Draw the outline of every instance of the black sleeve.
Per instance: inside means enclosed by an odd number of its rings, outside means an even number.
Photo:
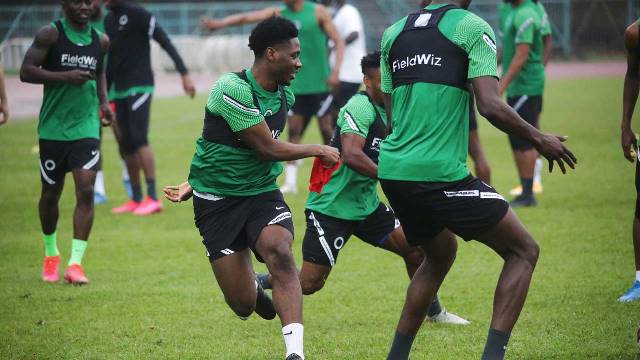
[[[166,32],[164,30],[156,21],[155,17],[151,17],[150,22],[150,32],[153,31],[152,36],[154,40],[160,44],[160,45],[171,58],[174,63],[176,69],[179,73],[183,75],[189,73],[181,57],[172,43]]]

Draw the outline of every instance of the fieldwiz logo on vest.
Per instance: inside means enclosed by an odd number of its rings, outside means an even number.
[[[394,72],[408,67],[412,67],[418,65],[424,65],[441,67],[442,58],[438,57],[433,54],[426,54],[417,54],[412,57],[408,57],[402,60],[394,60],[392,64],[392,71]]]
[[[87,55],[80,56],[78,55],[71,55],[66,53],[61,55],[61,61],[60,59],[61,66],[69,67],[73,67],[88,68],[95,70],[97,64],[97,60],[95,57]]]

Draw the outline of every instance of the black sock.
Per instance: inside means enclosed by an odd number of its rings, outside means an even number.
[[[391,349],[388,355],[387,360],[407,360],[411,349],[414,338],[396,331],[396,333],[392,345]]]
[[[438,298],[437,293],[434,297],[432,302],[428,310],[428,317],[432,317],[441,313],[442,312],[442,308]]]
[[[489,329],[487,341],[484,350],[481,360],[500,360],[504,359],[505,354],[510,335],[510,333],[508,333],[493,329]]]
[[[525,195],[531,195],[533,194],[532,190],[533,184],[533,179],[529,179],[523,178],[521,177],[520,179],[522,187],[522,194]]]
[[[146,179],[147,189],[148,196],[152,198],[153,200],[157,200],[156,187],[154,178],[149,178],[151,179]]]
[[[142,200],[142,193],[141,186],[142,185],[138,184],[137,185],[131,184],[132,192],[132,200],[136,202],[141,202]]]

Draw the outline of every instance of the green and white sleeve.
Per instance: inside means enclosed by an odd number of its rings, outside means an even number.
[[[341,130],[339,134],[352,133],[366,138],[368,134],[369,128],[375,119],[375,112],[371,103],[365,95],[356,95],[349,100],[349,101],[341,110],[338,117],[337,123]]]
[[[207,104],[207,108],[213,113],[222,116],[228,123],[232,131],[237,132],[241,131],[258,124],[265,119],[253,102],[251,86],[234,74],[230,73],[222,76],[216,83],[212,89]]]
[[[457,29],[457,41],[468,54],[469,60],[468,77],[469,79],[486,76],[498,77],[497,64],[497,49],[494,32],[487,22],[475,15],[470,14],[459,23]]]

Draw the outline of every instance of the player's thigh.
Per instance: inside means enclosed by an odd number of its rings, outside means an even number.
[[[270,269],[274,266],[282,265],[288,267],[293,259],[292,254],[292,247],[294,230],[291,211],[286,203],[282,194],[278,189],[251,197],[249,204],[251,208],[247,220],[244,230],[249,246],[253,250],[256,255],[258,260],[265,262]],[[279,262],[286,262],[286,264],[279,264]]]
[[[303,261],[299,276],[301,286],[304,294],[310,294],[321,289],[324,285],[331,272],[332,268],[331,266],[319,264],[307,261]]]
[[[129,102],[130,110],[129,108],[130,124],[130,140],[131,144],[136,150],[140,147],[144,146],[148,144],[149,121],[150,117],[151,101],[152,96],[148,93],[138,94],[130,97]]]
[[[507,98],[508,103],[526,122],[539,129],[539,116],[542,109],[542,96],[534,96],[522,95]],[[533,145],[524,139],[513,135],[509,135],[509,139],[512,149],[516,151],[526,151],[534,149]]]
[[[353,234],[363,241],[373,246],[386,248],[385,246],[391,241],[396,245],[401,246],[403,241],[406,246],[400,248],[408,248],[403,231],[401,238],[395,230],[400,228],[400,222],[396,217],[392,209],[384,203],[380,203],[376,209],[366,218],[359,222]],[[392,240],[392,235],[395,235]]]
[[[539,252],[539,248],[536,242],[517,217],[510,207],[507,212],[499,222],[489,230],[476,237],[476,239],[488,246],[506,260],[511,256],[515,255],[525,259],[535,265]]]
[[[88,138],[75,141],[71,144],[71,150],[68,156],[68,162],[67,166],[70,171],[72,171],[77,191],[78,190],[86,189],[88,186],[92,188],[95,181],[95,177],[99,164],[101,156],[100,147],[100,142],[98,139]]]
[[[353,222],[328,216],[313,210],[305,209],[306,223],[306,228],[302,247],[304,261],[322,266],[333,267],[337,262],[338,255],[353,233]]]
[[[68,170],[68,165],[69,155],[72,149],[72,142],[68,141],[62,141],[39,139],[39,154],[40,162],[39,166],[43,188],[43,192],[51,193],[61,188],[64,183],[65,174]]]
[[[252,265],[251,254],[248,248],[244,249],[216,259],[210,262],[216,280],[228,303],[233,304],[251,304],[255,302],[256,294],[256,289],[253,269]]]

